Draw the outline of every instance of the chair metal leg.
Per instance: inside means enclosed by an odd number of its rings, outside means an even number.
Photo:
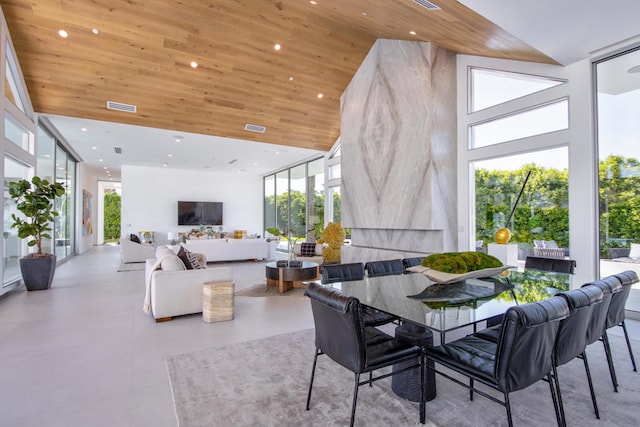
[[[552,370],[553,370],[553,376],[554,382],[550,382],[552,395],[553,399],[553,387],[557,388],[556,389],[557,397],[557,403],[555,398],[554,400],[554,404],[556,407],[556,416],[559,412],[559,422],[558,420],[559,425],[566,426],[566,421],[561,392],[558,374],[557,372],[557,368],[554,363]]]
[[[425,379],[426,369],[425,370],[426,362],[426,355],[423,350],[420,355],[420,403],[419,407],[420,415],[419,414],[421,424],[425,424],[425,420],[426,418],[425,413],[425,409],[426,403],[425,405],[426,393],[426,383]]]
[[[360,378],[360,374],[356,372],[355,377],[355,382],[353,398],[352,407],[351,418],[350,423],[350,427],[353,427],[355,418],[356,405],[358,392]]]
[[[615,368],[613,363],[611,351],[607,333],[605,331],[602,337],[605,353],[607,360],[609,368],[611,378],[615,392],[618,392],[618,386],[617,377],[615,372]]]
[[[595,414],[597,419],[600,419],[596,398],[589,367],[586,351],[581,354],[581,357],[583,360],[587,377],[591,395],[593,405]]]
[[[306,407],[306,411],[310,409],[310,401],[312,388],[316,366],[318,355],[320,354],[320,350],[316,348],[316,352],[315,354],[313,363],[312,370],[309,387],[308,392]]]
[[[473,387],[474,385],[474,381],[471,377],[469,380],[469,395],[470,401],[473,401],[473,395],[474,391]]]
[[[629,337],[626,326],[625,321],[623,320],[620,325],[623,329],[628,349],[633,368],[633,371],[637,371],[636,365],[631,345]]]
[[[553,374],[547,374],[546,379],[550,386],[550,389],[554,406],[555,413],[557,422],[559,427],[565,427],[566,425],[563,418],[564,414],[562,414],[562,418],[559,409],[560,404],[558,398],[556,394],[556,389],[560,390],[559,389],[559,383],[554,386],[553,381],[557,381],[557,376],[555,379],[550,377]]]
[[[510,402],[508,392],[504,392],[505,407],[506,409],[508,421],[508,425],[509,427],[513,427],[512,416]]]

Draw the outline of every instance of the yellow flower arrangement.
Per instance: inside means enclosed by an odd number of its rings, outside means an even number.
[[[325,229],[322,236],[322,241],[328,245],[324,250],[323,255],[323,263],[341,263],[341,248],[345,238],[345,232],[340,222],[332,223],[330,222]]]

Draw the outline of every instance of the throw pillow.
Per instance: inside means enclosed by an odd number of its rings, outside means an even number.
[[[310,257],[315,256],[316,243],[303,242],[301,245],[301,252],[300,256],[305,257]]]
[[[186,269],[184,264],[178,256],[174,255],[168,255],[163,258],[161,263],[161,267],[163,271],[181,271]]]
[[[629,258],[636,259],[640,258],[640,244],[631,243],[630,246]]]
[[[134,234],[130,234],[130,239],[131,241],[136,243],[141,244],[141,241],[138,236]]]
[[[181,259],[185,266],[187,270],[197,269],[201,269],[205,268],[200,264],[196,255],[181,246],[177,254],[177,256]]]

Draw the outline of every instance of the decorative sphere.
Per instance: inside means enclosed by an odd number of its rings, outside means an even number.
[[[511,233],[509,229],[505,228],[499,228],[495,234],[495,239],[496,243],[501,244],[507,244],[509,241],[511,237]]]

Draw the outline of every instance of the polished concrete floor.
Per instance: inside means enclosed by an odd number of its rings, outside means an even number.
[[[176,421],[165,361],[166,356],[210,348],[314,327],[308,300],[304,298],[278,296],[265,298],[237,297],[235,301],[235,320],[211,324],[203,322],[201,315],[182,316],[166,323],[155,323],[151,316],[142,311],[144,292],[144,271],[116,272],[120,262],[119,247],[99,246],[59,266],[51,290],[28,293],[23,287],[0,298],[0,426],[45,426],[49,427],[122,426],[176,426]],[[264,281],[264,262],[239,262],[226,264],[233,267],[236,291]],[[637,340],[640,335],[640,322],[629,321],[631,335]],[[613,333],[620,334],[619,327]]]
[[[152,317],[142,311],[144,292],[144,271],[117,272],[120,261],[119,247],[99,246],[59,266],[51,290],[28,292],[22,287],[0,298],[0,426],[94,427],[99,426],[177,426],[165,362],[165,356],[210,348],[314,327],[309,304],[305,298],[279,296],[263,298],[239,297],[235,298],[235,320],[226,322],[204,323],[200,314],[179,317],[169,322],[155,323]],[[236,291],[265,281],[263,262],[238,262],[225,264],[233,267]]]

